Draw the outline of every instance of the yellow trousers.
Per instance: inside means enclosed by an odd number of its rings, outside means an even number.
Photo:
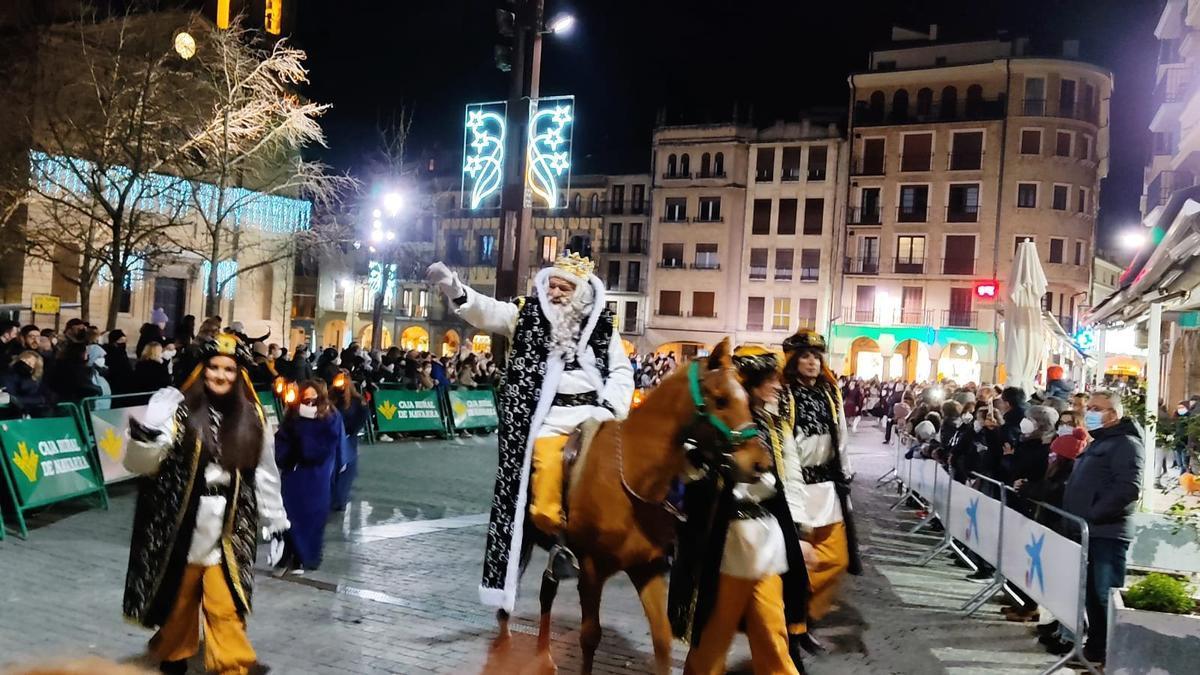
[[[246,635],[244,622],[239,613],[221,565],[208,566],[188,565],[184,571],[175,604],[165,622],[149,643],[152,656],[164,661],[176,661],[192,658],[199,650],[201,611],[204,616],[205,657],[205,670],[223,675],[245,675],[257,661],[257,656]]]
[[[564,525],[564,516],[562,504],[563,472],[563,451],[569,436],[562,435],[538,438],[534,441],[532,463],[530,516],[538,529],[548,534],[556,535]]]
[[[812,545],[817,559],[817,563],[808,568],[811,593],[808,610],[809,620],[819,620],[828,613],[836,597],[839,583],[849,564],[848,544],[844,524],[838,522],[830,525],[815,528],[808,540]]]
[[[775,575],[758,580],[743,579],[722,574],[719,580],[716,603],[702,631],[699,643],[689,651],[684,670],[684,675],[724,675],[728,649],[743,619],[751,651],[753,671],[756,675],[796,675],[797,671],[789,655],[787,629],[784,610],[782,577]]]

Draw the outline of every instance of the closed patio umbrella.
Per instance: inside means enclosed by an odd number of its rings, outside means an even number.
[[[1036,245],[1031,241],[1024,241],[1018,247],[1009,281],[1010,288],[1005,307],[1005,364],[1009,386],[1021,387],[1028,394],[1033,393],[1046,338],[1042,318],[1042,299],[1046,291],[1047,281],[1038,256]]]

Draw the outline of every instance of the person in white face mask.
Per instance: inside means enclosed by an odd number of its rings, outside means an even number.
[[[293,527],[285,538],[285,551],[276,571],[298,574],[319,568],[322,554],[324,526],[332,505],[332,482],[336,458],[345,434],[341,413],[330,403],[325,383],[317,379],[300,383],[297,404],[288,409],[275,436],[276,458],[281,477],[283,502]]]

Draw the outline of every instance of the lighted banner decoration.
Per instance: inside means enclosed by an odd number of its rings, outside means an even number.
[[[554,208],[566,206],[566,191],[569,187],[571,163],[571,154],[574,114],[574,96],[569,96],[539,98],[531,103],[526,152],[528,198],[532,199],[533,205]]]
[[[466,105],[462,182],[462,190],[465,207],[474,210],[480,208],[488,198],[497,193],[503,187],[506,134],[507,102],[491,102]]]

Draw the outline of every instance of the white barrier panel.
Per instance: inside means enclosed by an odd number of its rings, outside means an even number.
[[[951,478],[945,467],[938,463],[935,474],[936,478],[933,500],[933,506],[934,510],[944,522],[942,523],[943,527],[949,527],[949,524],[953,519],[950,506],[951,488],[950,484]]]
[[[948,524],[952,535],[993,566],[997,565],[997,548],[999,541],[999,523],[1001,505],[998,501],[963,483],[956,483],[951,491]]]
[[[112,483],[132,477],[122,464],[126,451],[128,420],[131,414],[140,419],[146,409],[145,405],[120,408],[101,409],[90,411],[90,420],[105,482]]]
[[[934,479],[936,475],[936,464],[933,460],[919,459],[913,458],[913,464],[912,489],[926,500],[932,499],[934,488]]]
[[[1006,506],[1003,515],[1004,538],[1001,569],[1004,577],[1050,611],[1069,631],[1078,632],[1081,573],[1081,546]]]

